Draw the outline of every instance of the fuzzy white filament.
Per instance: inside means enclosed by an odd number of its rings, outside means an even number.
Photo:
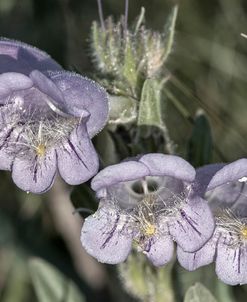
[[[99,17],[101,25],[103,31],[105,31],[104,19],[102,5],[101,0],[97,0],[98,5],[98,9]]]

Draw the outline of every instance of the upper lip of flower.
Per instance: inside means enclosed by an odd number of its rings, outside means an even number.
[[[195,184],[197,192],[203,195],[206,192],[225,184],[236,181],[245,179],[247,175],[247,158],[243,158],[233,162],[229,164],[219,163],[221,164],[213,164],[207,165],[198,169],[197,169],[196,173]]]
[[[176,156],[154,153],[144,155],[137,159],[126,161],[119,164],[103,170],[98,173],[93,179],[91,183],[92,189],[98,193],[108,187],[121,182],[139,179],[146,176],[170,176],[186,182],[188,183],[192,183],[195,177],[195,171],[193,167],[187,162],[181,158]]]

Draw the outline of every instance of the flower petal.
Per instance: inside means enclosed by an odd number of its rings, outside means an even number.
[[[28,77],[20,73],[14,72],[7,72],[0,75],[0,103],[4,103],[5,99],[6,98],[11,95],[11,93],[15,91],[20,90],[31,88],[33,84],[32,80]]]
[[[90,113],[90,117],[87,123],[87,129],[90,137],[92,137],[96,134],[102,129],[105,124],[107,120],[109,108],[108,107],[108,99],[106,91],[99,85],[95,82],[89,79],[74,73],[63,71],[65,72],[49,73],[49,76],[51,79],[62,92],[70,114],[77,116],[80,116],[81,112],[86,110]]]
[[[11,170],[11,166],[15,157],[16,153],[13,149],[14,149],[14,145],[16,140],[15,130],[14,130],[10,128],[11,129],[9,129],[5,131],[0,131],[0,170]]]
[[[18,151],[16,151],[16,145],[18,145],[18,141],[21,133],[22,133],[22,128],[17,126],[18,120],[19,122],[18,115],[14,111],[12,112],[8,110],[14,109],[14,106],[10,105],[11,106],[5,106],[0,107],[0,170],[11,170],[12,163]]]
[[[210,164],[196,169],[196,175],[195,180],[193,185],[193,189],[196,193],[201,195],[202,196],[203,196],[205,192],[210,181],[215,174],[227,164],[221,163],[219,164]]]
[[[172,240],[169,235],[158,235],[160,236],[155,236],[148,240],[148,242],[146,245],[146,249],[144,252],[149,260],[156,266],[161,266],[167,264],[172,259],[174,251],[174,244]]]
[[[213,189],[219,186],[227,183],[236,181],[242,178],[243,177],[247,177],[247,158],[243,158],[236,161],[226,165],[215,174],[211,179],[208,185],[207,190],[208,191]]]
[[[239,217],[246,218],[247,216],[247,183],[242,182],[240,187],[239,190],[239,194],[235,200],[233,205],[231,208],[232,211]]]
[[[16,106],[16,112],[18,112],[24,122],[31,119],[38,122],[40,120],[44,118],[54,118],[54,114],[55,115],[72,118],[71,116],[63,112],[64,107],[57,102],[53,100],[50,96],[45,94],[38,88],[32,87],[33,88],[23,90],[15,91],[12,95],[10,99],[12,104]],[[83,118],[86,116],[84,114]],[[88,115],[88,113],[85,114]]]
[[[221,280],[225,283],[230,285],[245,284],[247,283],[247,250],[246,246],[240,246],[236,245],[236,246],[228,244],[223,237],[222,237],[218,244],[217,254],[216,261],[216,273],[220,280]]]
[[[56,113],[61,116],[67,117],[71,117],[71,114],[67,114],[70,110],[71,104],[67,104],[64,99],[63,95],[61,91],[55,84],[54,82],[47,77],[42,73],[37,70],[35,70],[30,73],[30,77],[33,81],[33,82],[37,89],[43,93],[43,98],[39,97],[40,101],[43,100],[49,107],[52,110]],[[82,119],[88,119],[90,115],[86,110],[81,110],[79,117]]]
[[[94,257],[100,262],[111,264],[116,264],[124,261],[127,257],[130,252],[132,243],[132,236],[127,234],[124,229],[127,227],[126,222],[124,217],[120,215],[116,209],[112,207],[107,207],[103,206],[94,214],[86,218],[81,232],[81,243],[88,253]]]
[[[215,226],[214,219],[210,209],[207,203],[202,199],[197,197],[187,203],[185,203],[178,209],[178,213],[176,217],[172,219],[172,221],[168,223],[170,233],[173,237],[173,238],[177,243],[184,251],[191,252],[197,251],[199,249],[209,240],[213,233]]]
[[[209,203],[211,209],[213,210],[217,210],[220,208],[222,209],[227,208],[238,209],[241,204],[241,212],[246,206],[247,188],[247,184],[243,182],[236,181],[234,182],[226,183],[226,184],[216,187],[216,188],[209,191],[205,194],[205,198]],[[245,213],[245,215],[247,210],[246,208]],[[243,211],[242,213],[240,212],[243,216]]]
[[[124,182],[133,180],[141,178],[146,176],[150,173],[149,172],[148,168],[143,164],[133,160],[131,161],[121,162],[121,163],[113,165],[107,167],[101,171],[94,177],[92,181],[91,186],[94,191],[98,191],[105,188],[109,186],[111,186],[120,182]]]
[[[13,180],[18,187],[25,191],[35,193],[42,193],[48,190],[52,186],[56,172],[56,168],[57,164],[56,155],[54,150],[49,150],[43,157],[39,157],[33,153],[29,156],[25,153],[25,157],[19,156],[15,158],[12,167],[12,176]]]
[[[146,177],[146,181],[152,183],[152,177],[161,178],[163,175],[163,184],[164,188],[161,188],[158,183],[154,180],[157,186],[158,192],[157,192],[161,197],[165,196],[169,196],[174,193],[180,193],[184,186],[183,180],[190,182],[194,179],[195,171],[192,166],[181,158],[174,156],[159,154],[147,154],[138,159],[125,161],[115,165],[110,166],[100,171],[92,181],[92,187],[97,193],[98,197],[104,197],[107,193],[105,189],[109,187],[108,191],[116,192],[122,193],[123,189],[127,193],[133,195],[133,198],[137,200],[141,197],[141,193],[139,196],[134,196],[134,192],[131,181],[139,181],[144,177]],[[185,171],[183,174],[183,167]]]
[[[73,130],[69,138],[56,148],[57,153],[58,157],[58,168],[61,176],[68,184],[75,185],[85,182],[97,173],[99,164],[97,154],[91,141],[88,136],[85,124],[80,124]]]
[[[151,154],[153,153],[142,156],[139,160],[139,161],[147,166],[150,172],[149,176],[150,175],[157,176],[169,176],[183,180],[189,182],[193,181],[195,177],[195,170],[188,162],[181,158],[177,156],[171,155],[167,155],[155,153]]]
[[[162,206],[165,211],[165,207],[170,208],[170,207],[174,207],[174,203],[176,203],[177,199],[185,195],[186,195],[187,191],[186,187],[184,185],[183,181],[180,180],[172,177],[167,176],[161,177],[160,177],[163,181],[159,183],[158,190],[153,192],[155,193],[157,200],[156,198],[156,203],[162,205]]]
[[[197,251],[193,253],[186,252],[179,246],[177,246],[177,258],[181,266],[190,271],[196,270],[198,268],[209,264],[213,262],[215,257],[216,247],[218,238],[214,235],[202,248]]]
[[[42,92],[47,95],[46,101],[53,111],[60,111],[56,113],[60,114],[67,112],[67,107],[66,109],[65,103],[62,92],[57,87],[54,83],[43,74],[37,70],[35,70],[30,73],[30,77],[33,81],[34,85]]]
[[[12,163],[14,159],[14,156],[11,154],[10,154],[4,150],[0,150],[0,170],[9,170],[7,171],[11,170]]]
[[[97,196],[102,198],[107,196],[111,198],[118,200],[123,208],[132,208],[136,206],[137,202],[143,199],[145,195],[143,189],[142,184],[142,180],[147,182],[148,189],[157,196],[157,203],[164,203],[164,200],[167,205],[173,203],[175,195],[183,193],[184,186],[182,181],[168,176],[160,177],[162,176],[148,176],[143,179],[143,178],[136,180],[121,182],[111,186],[107,187],[107,190],[102,190],[97,192]]]
[[[24,73],[24,74],[28,75],[32,70],[36,69],[41,71],[44,70],[62,70],[61,66],[56,62],[46,53],[36,48],[24,43],[17,41],[6,39],[0,39],[0,73],[9,72],[11,71]]]

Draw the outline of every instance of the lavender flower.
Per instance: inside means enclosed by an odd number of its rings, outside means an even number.
[[[31,71],[36,70],[42,71],[51,70],[57,71],[58,70],[62,70],[62,67],[55,61],[46,53],[34,47],[24,43],[4,38],[0,38],[0,73],[11,72],[17,73],[17,72],[22,74],[29,75]]]
[[[185,252],[180,246],[177,251],[179,263],[188,270],[194,270],[202,266],[206,265],[215,261],[216,267],[216,274],[222,281],[230,285],[243,284],[247,284],[247,183],[247,159],[241,159],[227,165],[209,165],[202,168],[198,169],[196,178],[198,182],[197,190],[199,189],[208,201],[215,215],[216,225],[215,231],[213,237],[199,250],[194,253]]]
[[[112,264],[120,263],[126,259],[131,250],[133,242],[137,249],[143,252],[154,265],[159,266],[163,265],[170,261],[173,255],[174,247],[173,240],[186,251],[194,251],[200,248],[212,235],[214,228],[214,221],[208,205],[198,196],[190,197],[190,186],[195,176],[195,170],[189,163],[177,156],[158,154],[147,154],[138,159],[126,161],[106,168],[97,174],[92,181],[92,187],[97,193],[100,203],[97,211],[86,219],[82,228],[81,241],[86,250],[99,261]]]
[[[24,43],[4,39],[0,41],[0,69],[2,73],[0,77],[0,169],[11,170],[14,182],[23,190],[38,193],[46,191],[52,186],[57,170],[66,182],[73,185],[84,182],[96,174],[98,167],[98,157],[90,139],[101,130],[106,122],[108,113],[108,102],[106,92],[97,84],[91,80],[74,73],[65,71],[45,53]]]

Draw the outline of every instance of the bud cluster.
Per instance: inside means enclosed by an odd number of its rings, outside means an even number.
[[[97,22],[93,22],[91,32],[91,45],[93,61],[98,72],[98,77],[102,84],[110,94],[110,106],[113,111],[124,112],[123,115],[116,118],[110,113],[110,123],[119,124],[123,124],[131,122],[137,119],[139,103],[142,103],[142,96],[146,94],[143,88],[146,80],[153,79],[160,83],[164,83],[164,65],[171,51],[173,42],[175,22],[177,13],[177,7],[174,8],[163,33],[156,32],[145,27],[145,21],[144,19],[145,11],[142,7],[141,12],[137,19],[131,27],[127,29],[127,18],[122,16],[115,24],[111,16],[105,21],[101,20],[101,25]],[[150,97],[150,104],[154,101]],[[114,109],[121,107],[121,111]],[[151,122],[147,121],[147,124],[154,124]],[[162,85],[158,85],[162,90]]]

